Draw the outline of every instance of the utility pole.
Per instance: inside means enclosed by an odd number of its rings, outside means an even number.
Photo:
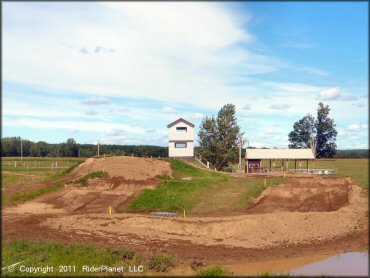
[[[242,165],[242,148],[244,144],[244,141],[242,135],[243,137],[243,133],[240,133],[239,136],[239,168],[241,171]]]
[[[23,162],[23,149],[22,142],[22,138],[20,138],[21,146],[21,159]]]
[[[98,145],[97,154],[99,157],[100,153],[100,140],[98,140]]]

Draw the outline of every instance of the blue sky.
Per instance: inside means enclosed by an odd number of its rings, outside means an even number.
[[[337,144],[339,149],[368,148],[368,2],[362,2],[188,2],[93,2],[87,3],[57,2],[4,2],[3,7],[3,46],[2,59],[3,71],[2,94],[3,99],[2,136],[20,136],[34,141],[61,142],[73,137],[78,143],[94,143],[98,140],[106,144],[149,144],[165,146],[167,142],[167,124],[182,116],[199,127],[202,117],[215,115],[225,103],[235,103],[238,122],[251,145],[259,147],[286,147],[293,123],[309,113],[315,115],[319,100],[329,105],[338,130]]]

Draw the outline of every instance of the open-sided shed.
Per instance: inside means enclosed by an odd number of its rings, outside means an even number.
[[[295,170],[297,166],[296,161],[307,161],[307,170],[308,168],[308,161],[316,159],[314,153],[312,149],[247,149],[245,159],[245,173],[253,173],[266,171],[267,172],[273,172],[272,161],[275,160],[282,160],[282,167],[284,167],[284,163],[291,160],[295,162]],[[261,160],[269,160],[269,167],[265,168],[261,168]]]

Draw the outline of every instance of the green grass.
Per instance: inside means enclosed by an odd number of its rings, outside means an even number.
[[[26,157],[22,160],[18,157],[5,157],[1,159],[2,183],[3,186],[11,186],[21,184],[30,184],[54,179],[63,176],[71,171],[79,164],[84,161],[84,159],[78,158],[40,158]],[[24,176],[16,175],[18,174],[22,174]],[[53,163],[53,169],[51,166]],[[5,174],[2,172],[8,172]],[[57,165],[59,167],[54,167]]]
[[[369,159],[339,159],[327,160],[321,159],[315,161],[311,163],[310,167],[315,168],[324,168],[337,169],[337,176],[350,177],[363,187],[369,189],[369,174],[368,170],[369,164]]]
[[[47,187],[33,190],[25,192],[19,192],[14,194],[10,196],[3,196],[2,201],[3,201],[3,205],[4,207],[9,206],[13,206],[19,203],[35,198],[44,194],[57,191],[63,188],[63,184],[58,183]]]
[[[231,276],[231,272],[227,269],[225,267],[214,265],[216,266],[212,266],[205,268],[201,269],[196,272],[196,276],[201,277],[226,277]]]
[[[173,256],[162,251],[159,251],[156,253],[150,258],[148,268],[151,269],[152,269],[158,272],[166,272],[171,268],[175,267],[175,259]]]
[[[318,159],[313,161],[309,161],[309,169],[337,169],[337,176],[346,177],[350,177],[354,179],[360,185],[365,188],[369,188],[369,174],[368,170],[369,164],[369,159]],[[300,161],[297,161],[297,169],[306,169],[306,162],[301,161],[301,165],[299,167]],[[287,163],[285,163],[285,168],[294,169],[294,161],[290,161]],[[262,160],[262,167],[268,167],[268,160]],[[276,168],[281,167],[281,161],[274,161]]]
[[[145,189],[123,210],[131,212],[139,212],[159,210],[163,211],[178,212],[182,213],[184,209],[188,215],[192,215],[217,212],[233,211],[242,209],[247,207],[251,196],[255,197],[262,192],[264,182],[264,178],[257,178],[249,179],[232,177],[221,173],[203,170],[192,166],[180,160],[170,160],[174,178],[165,180],[155,189]],[[283,180],[279,178],[269,178],[267,181],[267,186],[279,183]],[[180,178],[192,176],[192,180],[183,180]]]
[[[142,264],[138,255],[132,250],[125,248],[96,248],[83,244],[78,244],[74,243],[67,246],[59,243],[22,240],[20,241],[3,242],[2,247],[2,263],[3,267],[19,262],[23,261],[22,265],[35,267],[50,266],[54,266],[54,272],[45,274],[41,273],[31,275],[29,274],[21,273],[19,269],[20,265],[16,266],[10,276],[72,276],[81,275],[86,276],[107,275],[110,273],[90,273],[82,271],[82,265],[97,266],[106,265],[109,267],[120,266],[137,265]],[[75,266],[76,272],[71,271],[60,273],[58,266]],[[3,277],[11,274],[6,272],[1,274]]]
[[[80,179],[75,182],[79,184],[82,186],[87,186],[90,179],[100,178],[104,178],[108,177],[108,173],[103,171],[98,171],[90,173],[89,174]]]
[[[57,171],[49,172],[49,169],[31,169],[31,171],[26,172],[23,168],[17,168],[13,169],[13,172],[24,174],[28,176],[10,175],[2,175],[2,181],[4,186],[16,186],[20,184],[29,184],[51,180],[54,180],[63,176],[69,173],[80,164],[84,160],[78,159],[72,159],[73,163],[68,161],[67,159],[63,159],[64,163],[71,166],[65,169],[60,169]],[[34,198],[47,193],[54,192],[63,188],[63,185],[56,181],[53,185],[43,188],[36,189],[23,192],[19,192],[10,194],[7,194],[5,190],[2,195],[2,205],[3,207],[16,205],[17,204]],[[44,159],[32,158],[31,161],[46,160]],[[21,163],[25,163],[28,161],[26,159]],[[4,160],[2,164],[4,168]],[[31,172],[33,176],[29,176]]]

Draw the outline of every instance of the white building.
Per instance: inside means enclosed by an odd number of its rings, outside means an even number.
[[[194,124],[191,123],[182,118],[180,118],[173,122],[168,125],[169,145],[168,150],[169,148],[169,157],[189,159],[193,159],[194,155]]]

